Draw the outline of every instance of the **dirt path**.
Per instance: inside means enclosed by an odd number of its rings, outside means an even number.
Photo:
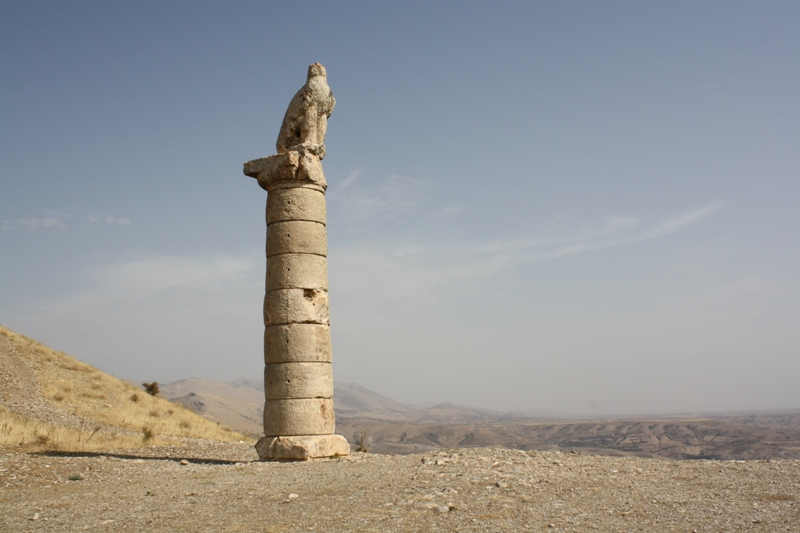
[[[356,454],[352,458],[302,463],[258,463],[250,444],[222,444],[205,442],[190,449],[160,448],[96,455],[34,455],[15,453],[0,454],[0,532],[77,531],[151,532],[155,531],[252,532],[305,531],[378,531],[382,532],[473,531],[721,531],[800,532],[800,461],[750,462],[679,461],[608,457],[492,449],[467,449],[407,456]]]

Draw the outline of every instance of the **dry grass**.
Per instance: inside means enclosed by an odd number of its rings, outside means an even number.
[[[79,418],[80,428],[56,427],[37,421],[23,419],[0,407],[0,446],[20,446],[35,445],[66,450],[78,450],[129,447],[145,444],[149,445],[162,444],[172,437],[188,437],[224,441],[253,440],[230,429],[207,420],[181,406],[149,394],[135,386],[104,373],[91,366],[0,326],[0,334],[8,339],[12,355],[28,357],[36,371],[42,395],[55,408]]]
[[[117,448],[131,448],[141,445],[141,436],[120,431],[100,431],[77,429],[50,425],[45,423],[20,417],[0,406],[0,447],[13,448],[18,448],[25,451],[34,451],[40,449],[75,451],[92,451]]]

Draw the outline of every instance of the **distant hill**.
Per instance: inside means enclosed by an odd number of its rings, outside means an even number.
[[[572,420],[489,411],[445,403],[423,408],[414,408],[356,384],[335,382],[334,403],[337,417],[336,432],[346,437],[355,446],[363,442],[372,452],[405,454],[445,448],[494,446],[532,450],[581,450],[587,453],[685,459],[735,459],[800,458],[800,410],[770,413],[740,413],[650,418],[640,417],[593,420]],[[189,379],[162,386],[163,394],[208,418],[254,436],[262,434],[263,381],[251,379],[241,379],[226,383],[210,380]]]
[[[161,385],[161,395],[214,422],[233,428],[243,433],[254,437],[263,434],[263,402],[264,395],[262,382],[257,380],[239,379],[228,383],[205,379],[192,378]]]
[[[0,447],[19,449],[54,449],[71,451],[119,448],[158,444],[177,444],[186,439],[208,439],[226,441],[247,439],[239,433],[209,421],[190,410],[161,398],[149,395],[141,388],[116,378],[61,352],[56,351],[4,327],[0,327],[0,428]]]

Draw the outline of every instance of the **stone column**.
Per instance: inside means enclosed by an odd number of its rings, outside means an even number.
[[[313,81],[314,70],[325,69],[316,63],[309,68],[309,81],[293,100],[283,124],[278,143],[279,154],[245,163],[244,174],[255,178],[268,193],[266,213],[267,233],[266,255],[267,259],[266,289],[263,311],[265,330],[264,335],[265,381],[264,437],[257,442],[256,448],[262,460],[298,460],[349,454],[349,445],[344,437],[334,434],[335,425],[328,299],[327,248],[325,191],[327,187],[320,160],[324,155],[324,137],[327,118],[333,107],[333,97],[329,106],[313,105],[314,96],[307,88]],[[312,116],[315,112],[327,114],[322,128],[317,127],[312,138],[304,128],[311,120],[319,126],[319,117]],[[295,105],[299,95],[304,106],[299,111]],[[286,134],[295,125],[299,134]],[[289,137],[298,144],[282,142]],[[311,89],[319,92],[319,83]]]

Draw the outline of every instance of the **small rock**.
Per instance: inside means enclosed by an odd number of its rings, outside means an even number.
[[[437,512],[442,513],[446,513],[450,511],[450,509],[448,506],[444,505],[440,506],[439,505],[436,509]]]
[[[188,460],[184,459],[183,458],[180,462],[181,465],[187,465],[189,464]]]
[[[39,513],[37,512],[38,513],[34,513],[33,518],[32,516],[31,520],[35,520],[34,521],[39,519]]]
[[[508,488],[508,483],[501,481],[495,483],[495,486],[499,488]]]
[[[288,497],[290,500],[299,498],[300,496],[298,494],[292,493],[288,495]]]

